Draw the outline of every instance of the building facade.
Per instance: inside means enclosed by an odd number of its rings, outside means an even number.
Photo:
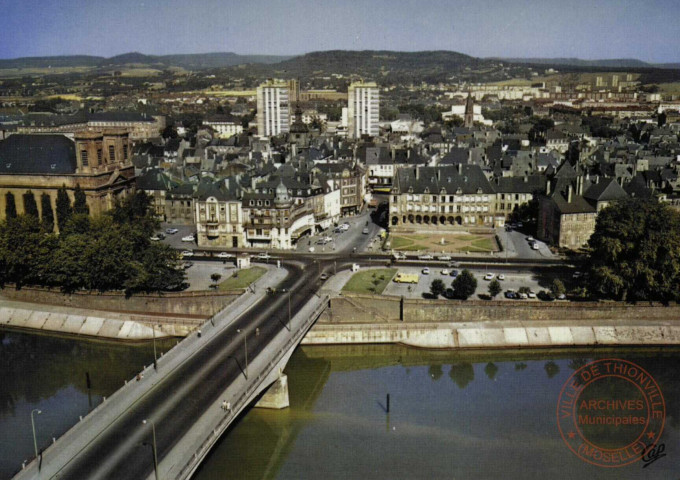
[[[289,132],[290,124],[290,114],[289,85],[287,82],[271,80],[257,87],[257,115],[258,135],[267,137]]]
[[[378,136],[379,132],[379,90],[376,83],[353,82],[348,89],[348,134],[349,138],[359,138],[363,135]]]

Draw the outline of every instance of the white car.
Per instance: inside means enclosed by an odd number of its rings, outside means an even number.
[[[225,259],[234,257],[233,256],[233,255],[227,252],[221,252],[216,256],[219,258]]]
[[[425,267],[424,269],[423,267],[422,274],[424,275],[428,275],[430,274],[430,270],[429,267]]]
[[[315,251],[315,247],[314,246],[310,246],[309,248],[309,252],[313,252],[312,253]]]
[[[159,237],[156,235],[152,236],[150,238],[151,241],[160,241],[160,237]]]
[[[534,238],[531,236],[527,236],[529,237],[526,237],[527,242],[531,243],[534,242]]]
[[[495,275],[492,273],[488,273],[484,276],[484,280],[489,281],[494,279]]]
[[[531,248],[534,250],[539,250],[539,246],[537,242],[533,241],[535,242],[531,243]]]
[[[180,257],[192,257],[194,254],[194,252],[190,250],[184,250],[186,251],[182,251],[180,255],[182,256]]]
[[[445,275],[446,276],[450,275],[450,271],[448,269],[445,269],[441,270],[441,275]]]
[[[418,259],[423,260],[433,260],[434,257],[432,255],[428,254],[418,255]]]
[[[443,261],[450,261],[451,259],[452,258],[448,255],[443,255],[438,257],[438,260]]]
[[[185,242],[194,242],[195,240],[194,236],[193,235],[190,235],[182,237],[182,241]]]
[[[536,292],[535,294],[533,291],[529,291],[528,296],[528,298],[533,299],[537,298]]]
[[[272,256],[267,253],[259,253],[256,258],[261,259],[270,259],[271,257]]]
[[[167,228],[166,231],[167,234],[174,234],[178,233],[179,230],[176,228]]]
[[[497,278],[500,282],[501,281],[505,280],[505,275],[503,274],[499,274]]]

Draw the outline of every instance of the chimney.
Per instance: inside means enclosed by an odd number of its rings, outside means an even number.
[[[528,183],[528,177],[529,176],[525,175],[523,181],[524,179],[524,183]]]
[[[551,192],[551,181],[548,179],[546,183],[546,196],[549,196]]]
[[[462,175],[462,164],[459,163],[457,166],[459,176],[461,173]]]
[[[567,193],[567,203],[572,203],[573,189],[571,182],[568,186]]]
[[[436,174],[436,175],[438,182],[441,178],[441,173],[440,169],[437,169]]]
[[[415,177],[417,181],[419,178],[419,168],[418,165],[415,169]]]

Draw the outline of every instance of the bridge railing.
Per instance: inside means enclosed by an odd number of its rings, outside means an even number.
[[[246,385],[246,387],[233,403],[233,408],[229,411],[225,415],[212,430],[181,470],[175,477],[176,480],[184,480],[197,468],[201,461],[207,454],[215,443],[241,411],[245,408],[255,392],[261,391],[262,383],[290,350],[299,343],[307,332],[327,307],[330,296],[320,297],[321,301],[310,314],[304,313],[305,320],[295,330],[293,334],[277,352],[256,377]],[[296,317],[302,314],[302,311],[291,320],[291,325]]]

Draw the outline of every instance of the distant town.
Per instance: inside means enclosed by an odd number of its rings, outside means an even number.
[[[256,59],[242,65],[196,68],[168,64],[165,58],[130,54],[81,66],[68,57],[53,68],[48,57],[41,66],[17,61],[0,70],[0,218],[32,212],[46,224],[51,232],[60,228],[57,200],[60,188],[72,201],[79,190],[91,216],[106,212],[134,192],[146,192],[155,218],[169,231],[185,231],[196,248],[216,252],[231,249],[246,249],[313,252],[317,236],[337,227],[342,219],[373,207],[382,232],[371,245],[375,251],[399,255],[446,253],[512,253],[529,258],[583,252],[594,232],[599,213],[612,203],[631,199],[655,201],[676,210],[680,208],[680,96],[673,69],[618,68],[606,69],[482,60],[451,52],[426,52],[420,55],[392,52],[319,52],[301,57]],[[475,234],[477,242],[443,249],[420,238],[423,233],[449,245],[449,235]],[[503,245],[512,229],[523,232],[519,246]],[[193,254],[192,248],[177,244],[185,257]],[[151,238],[165,241],[165,232]]]

